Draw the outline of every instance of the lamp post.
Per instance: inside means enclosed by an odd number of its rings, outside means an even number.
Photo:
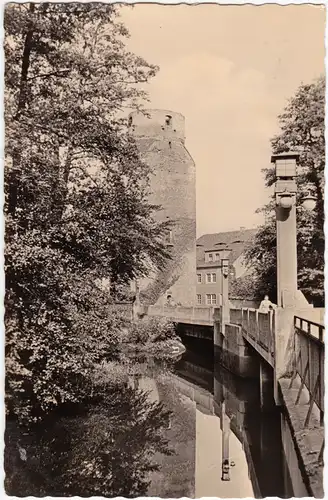
[[[231,253],[231,249],[228,248],[218,249],[218,252],[221,264],[221,294],[222,298],[221,311],[221,333],[225,336],[225,325],[230,322],[230,318],[229,297],[228,298],[229,288],[229,254]]]
[[[277,302],[279,307],[294,307],[297,295],[297,248],[296,215],[296,196],[297,192],[296,177],[296,169],[299,158],[299,153],[291,152],[279,154],[271,156],[271,162],[275,164],[275,175],[276,179],[275,186],[276,218],[277,254]],[[303,207],[312,211],[316,204],[316,198],[309,194],[303,198]]]
[[[278,306],[294,305],[295,298],[297,290],[297,256],[296,233],[296,195],[297,191],[296,178],[296,168],[299,157],[299,153],[284,153],[271,156],[271,162],[275,164],[275,173],[276,177],[275,190],[276,214],[277,250],[277,298]]]
[[[313,196],[309,193],[303,199],[303,200],[302,204],[304,208],[310,211],[313,211],[316,206],[317,198]]]

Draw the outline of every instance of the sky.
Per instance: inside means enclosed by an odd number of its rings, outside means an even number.
[[[121,11],[121,19],[131,33],[127,44],[129,49],[149,62],[160,66],[160,71],[146,86],[150,101],[146,106],[181,112],[186,118],[186,146],[196,163],[196,187],[197,235],[254,227],[262,222],[262,216],[254,213],[269,199],[270,190],[266,189],[261,169],[270,165],[271,148],[269,139],[279,132],[278,116],[301,83],[309,83],[324,72],[324,46],[325,12],[323,7],[310,5],[266,5],[262,6],[242,5],[183,5],[171,6],[151,4],[136,4],[133,8],[124,6]]]

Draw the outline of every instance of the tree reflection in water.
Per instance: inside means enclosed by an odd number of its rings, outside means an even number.
[[[64,415],[59,416],[29,435],[25,440],[19,437],[19,446],[26,449],[27,461],[22,461],[18,456],[18,440],[7,436],[6,463],[6,490],[9,495],[22,496],[78,496],[133,497],[146,495],[150,482],[150,473],[158,469],[152,459],[155,453],[172,454],[162,430],[169,425],[170,412],[166,411],[161,403],[150,401],[146,392],[124,384],[122,386],[97,388],[97,393],[90,402],[82,408],[67,408]],[[7,431],[12,429],[9,424]]]

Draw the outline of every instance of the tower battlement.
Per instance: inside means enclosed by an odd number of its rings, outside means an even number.
[[[154,109],[146,109],[145,113],[137,112],[138,111],[130,113],[129,118],[129,124],[135,136],[142,137],[160,137],[167,138],[171,140],[178,140],[184,144],[185,140],[185,117],[181,114],[170,110]]]

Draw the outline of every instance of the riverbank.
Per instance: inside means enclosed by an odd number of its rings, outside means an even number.
[[[119,337],[118,351],[126,355],[148,355],[157,358],[169,358],[181,355],[187,350],[176,332],[175,326],[171,321],[164,318],[147,318],[147,317],[134,322],[126,320],[122,325]]]
[[[157,365],[161,365],[160,370],[170,371],[173,363],[185,352],[185,348],[175,331],[174,325],[167,320],[147,319],[135,323],[116,314],[106,333],[99,337],[99,352],[89,364],[85,377],[74,381],[79,389],[79,399],[64,401],[57,405],[41,419],[23,427],[11,415],[7,415],[6,430],[6,462],[5,466],[6,474],[5,489],[10,496],[93,496],[98,492],[107,496],[145,496],[148,488],[148,478],[154,471],[154,463],[160,470],[163,463],[170,464],[174,458],[167,462],[165,457],[172,454],[167,442],[170,432],[170,410],[156,398],[152,402],[148,398],[148,391],[140,385],[146,366],[153,373],[158,371]],[[136,478],[131,482],[130,477]]]
[[[168,340],[170,341],[151,342],[147,342],[144,344],[126,343],[121,346],[121,352],[126,355],[129,356],[148,355],[157,358],[164,359],[168,358],[168,359],[177,357],[182,355],[186,350],[185,346],[180,341],[176,340]]]
[[[309,496],[316,498],[324,498],[323,481],[323,461],[318,460],[324,438],[324,428],[320,426],[320,420],[312,413],[308,428],[304,429],[304,424],[309,408],[308,397],[300,398],[299,404],[295,406],[295,402],[298,396],[300,385],[295,381],[293,387],[290,387],[290,379],[284,378],[279,380],[280,391],[295,451],[293,452],[295,465],[296,469],[299,466],[302,472],[305,486]],[[294,490],[296,485],[293,485]]]

